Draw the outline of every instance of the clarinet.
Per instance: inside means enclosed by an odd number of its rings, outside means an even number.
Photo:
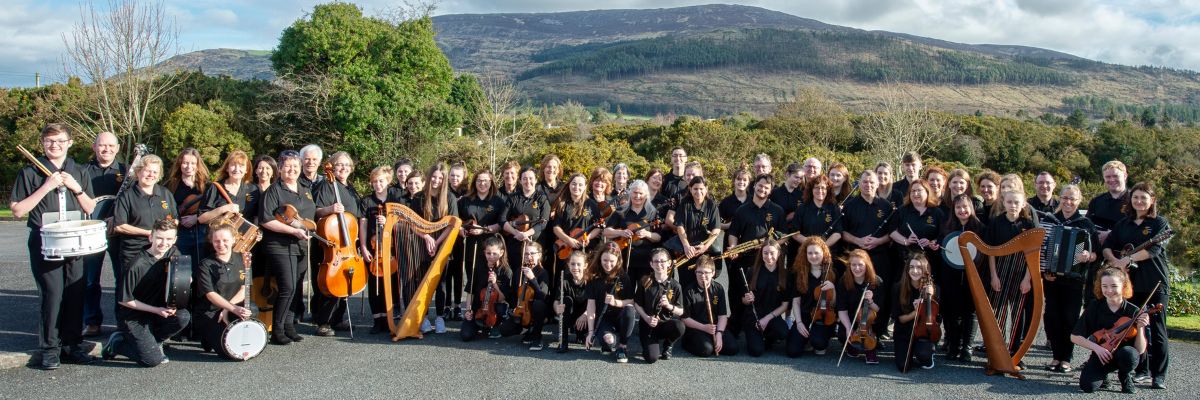
[[[751,307],[752,314],[755,319],[755,328],[762,333],[763,329],[759,322],[760,318],[757,312],[755,305],[756,301],[749,304],[750,309]],[[739,267],[733,267],[737,269],[743,280],[747,293],[753,293],[750,288],[749,283],[747,279],[743,269]]]
[[[560,275],[560,286],[559,301],[563,306],[563,313],[559,313],[558,329],[560,345],[561,348],[567,348],[564,326],[565,314],[566,309],[565,306],[565,276],[567,272],[563,270],[563,274]]]

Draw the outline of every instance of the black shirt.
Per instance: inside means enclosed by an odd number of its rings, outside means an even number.
[[[761,238],[767,235],[768,231],[773,228],[779,233],[783,233],[785,227],[786,217],[782,208],[768,199],[761,207],[750,200],[737,209],[727,234],[738,238],[740,243]]]
[[[127,176],[126,174],[127,168],[125,165],[114,161],[107,167],[101,167],[97,160],[93,160],[83,166],[91,183],[91,191],[87,193],[92,197],[116,194],[121,184]]]
[[[718,208],[719,214],[722,221],[725,222],[731,221],[737,209],[752,197],[749,193],[740,201],[735,194],[731,194],[726,197],[719,203]]]
[[[477,196],[469,196],[460,198],[457,204],[460,217],[464,220],[464,224],[468,221],[475,220],[478,225],[485,227],[492,225],[501,223],[501,213],[505,205],[503,199],[497,196],[490,196],[482,200]]]
[[[1051,214],[1054,213],[1059,204],[1059,200],[1051,195],[1049,202],[1043,202],[1038,196],[1033,196],[1026,201],[1032,209]]]
[[[694,246],[699,244],[708,238],[710,232],[714,229],[719,228],[719,216],[717,207],[711,199],[705,199],[703,204],[698,209],[694,202],[690,200],[679,204],[675,209],[674,221],[676,226],[683,227],[689,244]]]
[[[936,241],[938,240],[940,227],[945,223],[946,216],[941,208],[937,207],[927,207],[924,213],[920,213],[910,204],[899,209],[895,218],[895,231],[899,232],[903,237],[908,237],[911,232],[910,227],[914,231],[917,237]]]
[[[198,215],[202,206],[205,201],[203,194],[196,187],[190,186],[180,182],[173,193],[173,197],[179,213],[180,217],[187,215]],[[190,208],[194,203],[197,207],[197,214],[184,214],[187,208]],[[195,196],[191,201],[187,201],[189,196]],[[184,228],[180,225],[180,229],[194,229],[197,227],[188,228]]]
[[[1030,219],[1018,218],[1017,221],[1010,221],[1007,216],[1001,215],[988,224],[984,230],[982,239],[988,244],[994,246],[999,246],[1011,240],[1024,231],[1038,227],[1036,222]]]
[[[605,314],[617,314],[621,310],[611,307],[606,307],[604,302],[606,295],[611,293],[616,299],[623,300],[629,300],[633,298],[633,286],[626,274],[620,274],[610,282],[603,277],[595,278],[590,281],[585,289],[585,294],[588,299],[595,301],[596,311],[598,313],[604,309]]]
[[[516,280],[514,287],[518,288],[518,296],[520,290],[529,287],[534,289],[534,300],[544,302],[547,298],[549,294],[549,274],[547,270],[539,265],[533,268],[534,279],[530,280],[522,274],[521,269],[514,270],[514,280]],[[518,300],[514,298],[514,304]],[[524,286],[521,286],[523,280]],[[486,276],[483,278],[486,280]]]
[[[326,180],[321,180],[315,184],[312,190],[313,200],[317,208],[327,207],[337,202],[337,197],[334,192],[332,181]],[[351,186],[339,184],[336,185],[340,196],[341,202],[346,212],[350,213],[356,218],[360,218],[364,215],[359,205],[359,201],[360,197],[355,189]]]
[[[407,198],[408,196],[407,190],[401,185],[393,185],[388,187],[388,194],[389,198],[394,198],[398,199],[403,198]]]
[[[481,265],[474,271],[474,277],[471,281],[471,291],[473,299],[473,308],[478,309],[483,306],[479,301],[485,293],[488,286],[488,278],[489,270],[486,265]],[[514,272],[511,268],[505,267],[496,269],[496,273],[497,285],[504,296],[507,302],[516,303],[515,292],[513,285]]]
[[[894,218],[892,214],[894,211],[890,202],[877,196],[869,205],[861,196],[856,196],[847,200],[843,208],[843,224],[844,232],[859,238],[864,238],[869,236],[880,237],[885,236],[891,232]],[[889,246],[878,246],[870,250],[870,252],[879,252],[886,251]],[[848,247],[857,248],[854,244],[846,241]]]
[[[614,212],[609,218],[607,222],[607,226],[612,229],[621,230],[626,229],[632,224],[638,224],[641,229],[651,229],[651,225],[657,221],[661,222],[658,217],[657,210],[651,205],[645,204],[640,212],[634,211],[631,207],[619,212]],[[649,239],[644,239],[636,242],[638,243],[633,247],[646,249],[656,247],[656,244]]]
[[[553,187],[539,181],[536,186],[536,190],[544,195],[548,204],[554,204],[564,186],[564,182],[560,181]],[[518,187],[515,192],[519,193],[522,190]]]
[[[804,191],[803,184],[788,192],[786,185],[779,185],[772,190],[769,196],[769,200],[782,208],[785,215],[793,213],[803,204]]]
[[[795,296],[790,279],[782,267],[778,267],[773,271],[769,271],[764,267],[759,266],[757,281],[751,284],[755,297],[754,308],[760,319],[777,308],[783,303],[787,303]],[[752,268],[747,274],[748,283],[755,280]],[[782,278],[782,285],[779,284]]]
[[[380,212],[379,207],[383,206],[387,203],[398,203],[403,204],[403,200],[392,197],[392,193],[390,190],[385,196],[386,198],[382,200],[378,199],[373,193],[359,199],[358,207],[362,214],[362,218],[366,218],[366,225],[358,228],[366,230],[366,239],[368,243],[374,243],[377,228],[376,223],[376,218]],[[368,244],[368,248],[372,248],[372,244]]]
[[[1133,318],[1139,310],[1137,306],[1127,301],[1123,302],[1116,312],[1113,312],[1108,304],[1106,299],[1101,298],[1090,301],[1077,321],[1073,329],[1072,334],[1087,338],[1099,330],[1113,328],[1117,321],[1122,317],[1126,317]],[[1132,345],[1132,339],[1123,341],[1122,345]]]
[[[683,176],[674,174],[673,172],[668,172],[663,175],[663,182],[660,188],[660,193],[666,198],[674,198],[679,197],[686,192],[687,182],[683,182]]]
[[[31,165],[22,168],[17,175],[10,197],[10,202],[19,202],[29,197],[44,184],[46,177]],[[42,198],[40,202],[28,213],[27,226],[31,228],[40,228],[43,224],[42,217],[45,212],[59,212],[58,194],[56,190],[52,190]],[[48,159],[39,155],[36,159],[50,171],[66,171],[76,180],[85,193],[90,193],[93,189],[84,169],[79,166],[70,158],[64,159],[62,168],[56,169]],[[64,188],[65,210],[84,212],[74,194]],[[52,223],[57,221],[46,221]]]
[[[787,229],[790,232],[800,231],[802,236],[818,236],[826,238],[843,230],[842,212],[834,202],[826,201],[823,205],[818,207],[813,203],[804,203],[793,216]]]
[[[1107,191],[1093,198],[1088,204],[1086,215],[1096,226],[1100,230],[1111,230],[1119,220],[1125,218],[1129,200],[1130,192],[1127,190],[1121,195],[1114,199]]]
[[[205,191],[204,199],[200,206],[199,211],[202,214],[229,203],[217,188],[218,184],[226,192],[234,204],[238,205],[244,218],[248,220],[253,219],[255,215],[249,213],[248,204],[251,198],[251,193],[255,188],[255,184],[246,183],[242,183],[236,192],[229,192],[223,182],[211,182],[208,186]]]
[[[229,262],[222,262],[214,256],[204,259],[193,271],[193,281],[196,288],[192,309],[197,312],[203,313],[209,317],[214,317],[220,312],[220,308],[207,299],[207,293],[215,292],[227,301],[231,300],[245,285],[245,267],[241,253],[232,253]]]
[[[577,284],[568,271],[565,280],[565,285],[561,286],[562,293],[561,297],[558,293],[553,293],[559,302],[563,302],[566,306],[565,312],[569,315],[581,315],[586,308],[586,303],[588,299],[585,294],[586,284],[581,282]],[[567,298],[564,303],[563,298]],[[573,321],[568,321],[568,323],[573,323]]]
[[[297,183],[297,191],[291,191],[282,181],[271,185],[263,195],[258,217],[259,221],[270,221],[275,219],[274,214],[276,209],[286,204],[290,204],[297,209],[299,218],[314,219],[316,207],[310,189]],[[262,229],[263,237],[261,242],[269,247],[283,247],[291,254],[305,254],[307,246],[302,245],[304,241],[291,235],[276,232],[269,229]]]
[[[299,185],[309,189],[311,191],[316,184],[326,180],[325,176],[319,172],[315,174],[313,179],[310,179],[305,176],[303,171],[298,178]]]
[[[652,276],[648,276],[636,285],[633,296],[635,303],[640,306],[645,313],[651,317],[658,316],[661,318],[668,318],[673,317],[672,313],[666,309],[659,309],[660,299],[664,296],[673,307],[682,307],[682,289],[680,285],[676,280],[669,278],[661,282],[656,282]]]
[[[576,205],[574,201],[570,199],[566,199],[563,203],[562,209],[558,211],[554,218],[554,225],[560,228],[564,233],[569,235],[572,230],[577,229],[587,229],[595,222],[599,216],[598,204],[593,200],[589,198],[585,198],[578,212],[576,212]]]
[[[526,196],[521,189],[509,196],[501,216],[501,221],[510,221],[521,215],[526,215],[533,224],[532,226],[533,232],[532,240],[537,241],[541,236],[548,223],[550,211],[546,195],[536,190],[532,196]]]
[[[854,308],[859,305],[859,301],[863,299],[864,290],[871,289],[875,295],[879,293],[877,289],[882,280],[877,276],[875,281],[869,288],[866,281],[860,284],[856,282],[853,289],[847,289],[840,278],[835,282],[837,311],[846,311],[850,313],[852,317],[858,311]],[[882,299],[873,299],[877,303]],[[851,273],[848,268],[845,274]]]
[[[117,201],[114,211],[114,225],[118,226],[128,224],[141,229],[151,230],[155,221],[165,218],[178,218],[176,204],[174,198],[166,188],[157,184],[153,186],[152,194],[147,195],[138,187],[127,189]],[[145,236],[122,235],[120,240],[123,252],[131,252],[145,249],[149,244],[149,238]]]
[[[890,311],[890,315],[895,324],[893,330],[898,336],[909,337],[913,329],[913,320],[906,322],[901,322],[898,318],[902,315],[914,312],[913,301],[923,293],[923,289],[910,288],[910,299],[906,302],[900,300],[901,285],[905,283],[901,280],[892,286],[892,291],[896,300],[892,302],[892,306]],[[934,284],[934,291],[933,300],[938,303],[940,291],[938,287]],[[935,325],[939,322],[934,321]]]
[[[458,199],[454,194],[447,192],[447,206],[446,215],[440,215],[436,209],[438,200],[436,197],[430,199],[432,209],[427,220],[434,221],[441,219],[447,215],[454,216],[459,216],[458,203]],[[413,197],[410,207],[416,213],[424,218],[425,212],[424,208],[426,192],[422,191]]]
[[[245,198],[245,207],[243,210],[244,217],[249,221],[257,225],[263,223],[259,219],[262,196],[263,196],[264,192],[257,184],[252,183],[248,185],[250,188]]]
[[[1122,219],[1114,225],[1112,231],[1102,246],[1111,250],[1116,257],[1120,257],[1122,248],[1127,245],[1137,248],[1170,227],[1165,218],[1160,216],[1155,218],[1146,218],[1139,225],[1131,218]],[[1170,240],[1149,246],[1146,250],[1151,257],[1149,259],[1136,262],[1137,267],[1129,269],[1130,280],[1132,281],[1134,292],[1140,294],[1148,294],[1157,282],[1162,282],[1163,290],[1169,287],[1167,259],[1166,248]]]
[[[837,277],[814,277],[811,271],[805,271],[804,273],[808,274],[807,285],[803,293],[799,293],[799,288],[795,288],[793,294],[793,298],[800,298],[800,312],[802,321],[806,323],[812,323],[813,312],[818,304],[817,294],[821,289],[817,289],[828,280],[834,283],[834,303],[826,304],[827,308],[836,310],[837,304],[838,282],[835,281]]]
[[[715,324],[719,317],[727,315],[727,302],[726,293],[723,287],[717,281],[712,281],[706,295],[705,290],[698,284],[689,286],[684,292],[683,301],[684,313],[682,317],[692,319],[702,324]],[[711,306],[711,311],[712,319],[709,318],[709,309]],[[707,296],[708,302],[705,301]]]
[[[167,283],[169,264],[173,255],[179,252],[172,246],[161,259],[155,260],[148,250],[143,250],[124,267],[123,286],[121,291],[118,295],[118,303],[125,303],[134,300],[147,305],[157,307],[166,307]],[[138,318],[143,312],[123,306],[117,306],[117,317],[126,320]]]

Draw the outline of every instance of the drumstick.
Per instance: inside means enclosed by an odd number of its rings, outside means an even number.
[[[17,146],[18,151],[22,153],[28,160],[32,162],[35,167],[41,172],[47,176],[54,175],[46,166],[36,159],[34,155],[21,145],[19,143]]]

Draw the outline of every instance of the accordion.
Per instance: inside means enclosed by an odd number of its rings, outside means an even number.
[[[1076,261],[1077,255],[1086,250],[1090,251],[1090,238],[1086,230],[1062,225],[1042,224],[1047,231],[1041,250],[1040,267],[1042,272],[1057,276],[1078,279],[1084,279],[1087,273],[1086,263]]]

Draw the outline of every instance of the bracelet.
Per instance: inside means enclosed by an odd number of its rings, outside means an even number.
[[[724,333],[724,330],[718,330],[715,332],[720,333]]]
[[[81,189],[81,191],[74,191],[72,192],[74,196],[79,196],[83,194],[84,193]]]

